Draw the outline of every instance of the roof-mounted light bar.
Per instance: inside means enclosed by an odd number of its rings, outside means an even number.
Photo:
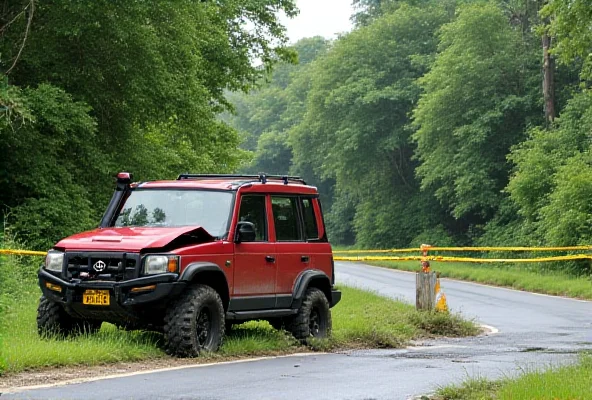
[[[264,173],[260,173],[257,175],[214,174],[195,174],[186,173],[178,175],[177,180],[193,179],[196,180],[221,179],[236,179],[259,182],[266,184],[270,180],[281,180],[286,185],[291,182],[307,185],[303,178],[297,176],[277,175],[268,175]]]

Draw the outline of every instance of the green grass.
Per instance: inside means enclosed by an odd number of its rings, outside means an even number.
[[[520,290],[585,299],[592,299],[592,279],[572,276],[564,273],[549,271],[536,271],[522,265],[514,264],[484,264],[441,262],[430,262],[432,270],[440,273],[442,277],[446,277],[512,288]],[[378,261],[364,262],[373,265],[408,271],[420,271],[419,262]]]
[[[166,357],[161,348],[162,338],[160,334],[137,331],[129,332],[121,330],[110,324],[104,324],[100,332],[94,335],[85,335],[64,339],[58,338],[42,339],[37,336],[35,319],[38,294],[34,293],[9,307],[0,327],[0,333],[5,340],[0,351],[0,358],[4,363],[4,371],[11,373],[50,366],[81,365],[93,365],[123,361],[141,360]],[[343,287],[343,299],[333,310],[333,338],[327,341],[316,342],[311,345],[312,349],[329,350],[338,348],[383,347],[402,347],[411,339],[443,335],[457,336],[476,334],[478,330],[473,323],[465,321],[456,315],[421,313],[416,312],[412,306],[357,289]],[[274,330],[266,321],[244,323],[233,328],[219,352],[211,357],[236,357],[292,353],[310,349],[301,345],[286,332]]]
[[[105,324],[99,333],[92,335],[82,335],[66,339],[58,338],[41,339],[37,334],[36,327],[36,317],[37,297],[29,296],[21,303],[12,307],[5,317],[1,328],[4,338],[4,345],[0,352],[8,370],[13,372],[33,368],[38,368],[48,366],[78,364],[93,365],[101,363],[138,360],[161,357],[165,354],[159,348],[160,335],[141,331],[129,332],[121,331],[111,324]]]
[[[439,390],[435,399],[442,400],[572,400],[584,400],[592,398],[592,355],[582,355],[579,362],[574,365],[541,371],[532,371],[514,379],[506,379],[495,382],[488,381],[484,379],[472,379],[459,386],[446,387]]]
[[[250,321],[233,327],[227,335],[223,345],[218,352],[219,355],[231,357],[244,356],[257,356],[281,354],[306,350],[302,345],[291,336],[281,331],[275,329],[265,321]]]
[[[400,347],[406,344],[410,340],[422,337],[445,336],[464,336],[478,334],[478,329],[472,322],[464,320],[458,315],[454,314],[430,313],[418,313],[414,307],[408,304],[388,299],[371,292],[353,288],[342,287],[343,299],[333,310],[333,332],[332,345],[336,346],[353,347],[357,345],[376,348],[381,347]]]

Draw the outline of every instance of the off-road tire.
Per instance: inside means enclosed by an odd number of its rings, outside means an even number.
[[[69,336],[79,334],[95,334],[100,328],[103,321],[93,320],[86,320],[73,317],[66,312],[60,304],[48,300],[45,296],[41,296],[37,312],[37,321],[38,333],[41,337],[54,336]]]
[[[196,357],[203,351],[216,351],[222,343],[225,332],[225,315],[222,301],[218,293],[209,286],[196,284],[188,287],[179,298],[170,304],[166,311],[164,328],[165,350],[168,354],[180,357]]]
[[[291,332],[294,337],[304,343],[311,338],[325,338],[330,336],[332,328],[331,312],[329,303],[325,295],[320,289],[312,287],[307,289],[301,306],[295,316],[286,321],[286,329]]]

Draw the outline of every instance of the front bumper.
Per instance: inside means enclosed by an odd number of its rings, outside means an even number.
[[[75,280],[68,282],[57,276],[52,274],[41,268],[38,274],[39,284],[44,296],[50,300],[62,304],[69,314],[83,318],[99,319],[112,322],[128,321],[141,318],[143,311],[147,310],[151,312],[164,308],[168,300],[181,293],[187,282],[177,282],[177,274],[168,273],[116,282],[110,281],[91,281]],[[86,305],[82,304],[82,297],[85,290],[108,290],[110,295],[110,302],[109,306]],[[131,289],[155,285],[154,289],[133,293]]]

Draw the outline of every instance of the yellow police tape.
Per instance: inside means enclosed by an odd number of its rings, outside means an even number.
[[[554,247],[448,247],[426,246],[418,248],[394,249],[372,250],[337,250],[333,251],[334,254],[361,253],[407,253],[425,250],[432,251],[502,251],[578,251],[582,250],[587,251],[592,251],[592,245],[586,246],[576,246]]]
[[[350,253],[408,253],[420,251],[420,249],[416,247],[416,248],[396,249],[392,249],[370,250],[334,250],[333,253],[335,254],[339,253],[343,254]]]
[[[334,257],[334,261],[423,261],[421,260],[444,262],[458,262],[481,263],[516,263],[539,262],[564,261],[571,260],[592,260],[592,255],[578,254],[580,255],[573,255],[546,257],[523,259],[491,259],[479,258],[457,257],[431,256],[411,256],[407,257],[385,256],[344,256],[338,256]]]
[[[332,258],[336,261],[420,261],[425,258],[421,256],[409,256],[405,257],[389,256],[335,256]]]
[[[428,261],[451,262],[488,263],[517,263],[540,262],[562,261],[575,260],[592,260],[592,255],[580,254],[575,255],[570,255],[534,258],[516,259],[498,259],[480,258],[458,257],[432,256],[406,256],[402,257],[394,256],[335,256],[334,261],[420,261],[424,260]],[[45,256],[47,252],[26,250],[0,249],[0,254],[31,256]],[[477,251],[488,251],[486,249],[496,249],[493,251],[500,251],[500,249],[508,250],[511,248],[493,247],[486,248],[484,247],[470,249],[481,249]],[[454,251],[459,248],[438,248],[434,247],[429,250]],[[385,250],[375,250],[373,251],[356,251],[359,252],[385,252]],[[554,247],[556,248],[543,248],[546,249],[560,250],[565,248]],[[514,248],[518,251],[522,251],[527,248]],[[408,249],[393,249],[402,251]],[[573,246],[570,250],[576,250]],[[341,253],[337,251],[333,253]],[[591,247],[584,247],[588,249]],[[585,246],[579,246],[580,248]]]
[[[0,254],[15,255],[36,256],[46,256],[47,252],[37,251],[22,250],[4,249],[0,249]]]
[[[588,251],[592,250],[592,246],[577,246],[555,247],[436,247],[426,246],[425,249],[431,251],[579,251],[581,250]]]

